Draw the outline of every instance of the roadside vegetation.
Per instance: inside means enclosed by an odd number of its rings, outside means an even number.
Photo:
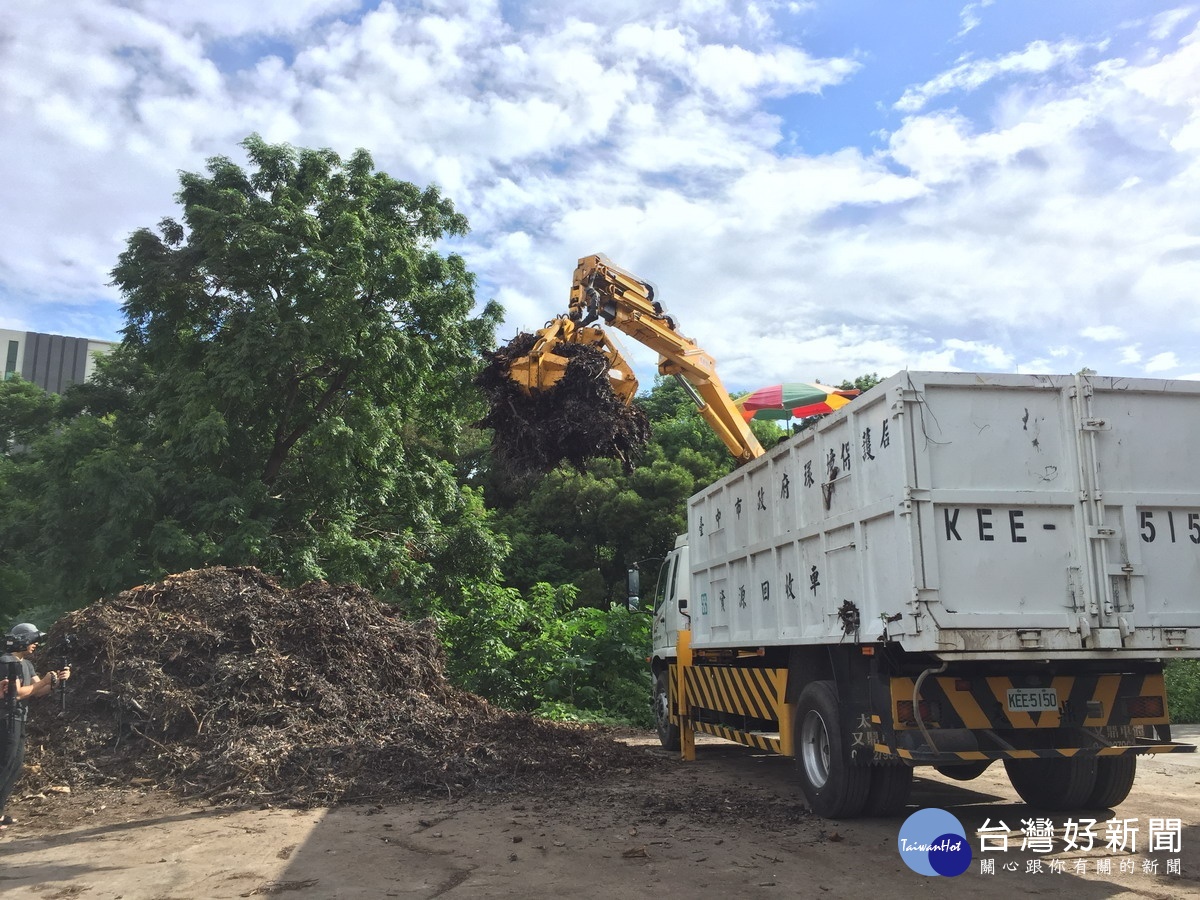
[[[1200,660],[1174,660],[1167,664],[1165,672],[1169,710],[1171,721],[1177,724],[1200,724]]]

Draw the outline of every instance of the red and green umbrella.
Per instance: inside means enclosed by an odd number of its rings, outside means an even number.
[[[758,389],[736,401],[737,408],[746,421],[753,419],[780,419],[799,418],[832,412],[847,404],[861,392],[856,389],[845,390],[815,383],[784,383]]]

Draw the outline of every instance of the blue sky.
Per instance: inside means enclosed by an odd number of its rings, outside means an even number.
[[[238,142],[253,130],[276,142],[371,151],[380,169],[420,184],[437,182],[471,220],[472,234],[454,245],[479,277],[479,299],[498,298],[509,313],[500,337],[539,326],[564,306],[575,259],[598,251],[654,283],[683,328],[714,355],[730,388],[911,369],[1035,372],[1097,371],[1124,376],[1200,378],[1200,5],[1150,2],[1040,2],[1016,0],[908,4],[810,0],[608,0],[434,0],[361,4],[351,0],[212,0],[205,4],[164,4],[146,0],[14,0],[0,9],[0,147],[11,170],[0,189],[0,326],[113,339],[121,326],[120,297],[106,282],[127,235],[173,213],[179,170],[200,171],[209,155],[239,156]],[[653,371],[654,357],[645,348],[625,346],[642,375]]]
[[[820,93],[791,96],[766,105],[793,126],[791,142],[804,153],[828,153],[849,145],[868,151],[885,145],[880,133],[900,126],[902,113],[892,108],[908,86],[924,82],[962,60],[999,57],[1035,42],[1074,37],[1086,40],[1109,40],[1125,46],[1135,35],[1121,25],[1145,17],[1145,4],[1128,2],[1098,4],[1092,3],[1015,0],[1005,3],[928,2],[920,4],[918,15],[913,4],[845,0],[823,5],[817,15],[796,15],[787,34],[816,55],[849,57],[861,64],[855,76]],[[984,115],[1001,83],[976,95],[957,94],[947,102],[973,115]]]

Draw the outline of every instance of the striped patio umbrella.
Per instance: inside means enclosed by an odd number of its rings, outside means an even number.
[[[784,383],[758,389],[737,400],[735,404],[745,420],[757,419],[782,419],[799,418],[832,412],[847,404],[861,392],[856,389],[845,390],[815,383]]]

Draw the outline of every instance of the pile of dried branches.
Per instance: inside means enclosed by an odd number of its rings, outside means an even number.
[[[537,339],[532,334],[522,333],[489,355],[489,362],[475,380],[489,402],[489,413],[476,425],[493,430],[492,449],[493,464],[511,478],[520,479],[548,472],[563,461],[584,472],[589,461],[598,458],[615,458],[630,471],[650,438],[649,421],[637,403],[626,404],[613,392],[608,375],[610,366],[604,352],[586,344],[560,343],[554,352],[571,360],[563,377],[549,389],[527,392],[508,376],[513,361],[529,353]]]
[[[497,709],[480,698],[453,688],[445,680],[443,651],[431,621],[409,622],[359,587],[311,583],[290,591],[253,568],[214,568],[173,575],[160,583],[133,588],[60,619],[38,652],[38,669],[58,668],[69,654],[74,673],[65,696],[38,704],[31,717],[29,788],[44,784],[152,784],[188,796],[246,803],[321,805],[343,800],[392,800],[414,794],[529,787],[548,779],[592,778],[600,772],[646,766],[646,756],[589,728],[560,725]]]

